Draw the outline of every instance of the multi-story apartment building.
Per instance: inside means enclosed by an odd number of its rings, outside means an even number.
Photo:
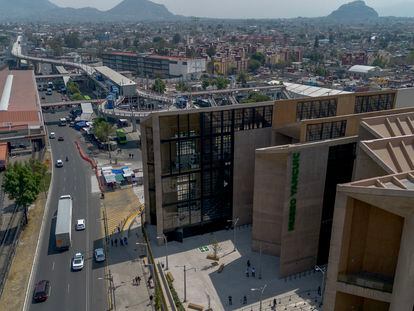
[[[190,58],[170,56],[150,55],[143,55],[126,52],[107,52],[109,53],[104,53],[102,57],[104,65],[118,71],[131,71],[140,76],[152,78],[157,77],[165,78],[180,77],[187,79],[192,78],[196,78],[206,71],[206,60],[203,58]]]

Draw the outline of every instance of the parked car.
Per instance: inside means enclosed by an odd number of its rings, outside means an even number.
[[[105,261],[105,256],[103,248],[98,248],[94,250],[94,255],[96,263],[97,262],[101,262]]]
[[[47,300],[47,299],[50,295],[51,290],[50,281],[46,280],[40,280],[35,286],[34,293],[33,297],[34,301],[38,302],[42,302]]]
[[[82,270],[84,266],[84,258],[81,252],[75,254],[72,260],[72,270],[76,271],[78,270]]]
[[[55,132],[50,132],[49,137],[50,139],[54,139],[55,137]]]
[[[58,141],[64,141],[64,137],[63,136],[59,136],[58,139]]]
[[[63,161],[61,159],[57,159],[59,160],[56,160],[56,167],[63,167]]]
[[[81,230],[85,230],[86,226],[85,221],[85,219],[78,219],[76,223],[76,227],[75,225],[76,230],[80,231]]]

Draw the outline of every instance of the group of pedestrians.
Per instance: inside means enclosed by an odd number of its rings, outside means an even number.
[[[245,271],[246,277],[250,277],[250,275],[253,277],[257,276],[256,275],[256,271],[255,267],[252,266],[250,260],[247,260],[246,267],[246,273]],[[243,305],[246,305],[247,303],[247,297],[245,294],[240,301]],[[228,297],[228,304],[229,306],[233,305],[233,298],[230,294]]]
[[[247,265],[245,275],[246,273],[246,277],[249,277],[251,273],[252,278],[253,277],[257,276],[256,275],[256,271],[255,267],[251,266],[250,260],[247,260]]]
[[[244,305],[248,304],[247,303],[247,297],[245,294],[241,300],[241,303]],[[228,298],[228,302],[229,306],[233,305],[233,299],[231,295],[229,295]]]
[[[126,237],[119,237],[119,240],[120,246],[128,245],[128,238]],[[113,238],[115,239],[111,239],[111,246],[113,246],[117,247],[118,245],[118,238]]]
[[[134,158],[134,154],[133,153],[129,153],[129,158],[133,159]]]
[[[136,286],[140,285],[141,279],[141,277],[140,276],[136,276],[132,281],[133,281],[133,285],[138,285]]]

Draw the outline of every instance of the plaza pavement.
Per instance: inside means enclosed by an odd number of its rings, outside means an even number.
[[[193,303],[204,306],[206,310],[209,306],[213,310],[241,310],[246,311],[259,310],[260,291],[252,291],[251,288],[260,288],[266,285],[263,295],[263,310],[272,310],[273,299],[276,299],[277,306],[276,310],[320,310],[320,298],[317,287],[321,286],[322,274],[311,271],[287,278],[280,279],[278,273],[279,257],[261,254],[262,278],[259,280],[260,266],[260,254],[251,250],[251,226],[245,226],[236,228],[236,241],[237,251],[234,251],[233,236],[233,230],[224,230],[184,239],[184,243],[176,242],[168,242],[168,251],[169,271],[173,276],[174,280],[173,285],[182,301],[184,297],[184,275],[182,266],[186,264],[186,269],[195,268],[187,271],[187,303]],[[152,250],[156,260],[165,264],[166,246],[157,244],[155,226],[148,226]],[[215,241],[219,242],[219,266],[213,266],[212,261],[206,258],[212,251],[211,244]],[[247,260],[256,271],[256,277],[246,277]],[[225,265],[221,274],[217,270],[221,264]],[[232,296],[232,305],[229,305],[228,296]],[[247,299],[247,303],[243,304],[244,295]]]

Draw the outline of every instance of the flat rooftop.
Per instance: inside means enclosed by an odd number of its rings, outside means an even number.
[[[17,125],[41,125],[42,122],[40,102],[38,96],[34,74],[33,70],[13,70],[11,71],[6,68],[0,71],[0,127],[4,126]]]
[[[98,67],[94,67],[98,72],[113,82],[117,85],[121,87],[123,86],[136,85],[136,83],[130,79],[126,77],[114,70],[106,66],[100,66]]]

